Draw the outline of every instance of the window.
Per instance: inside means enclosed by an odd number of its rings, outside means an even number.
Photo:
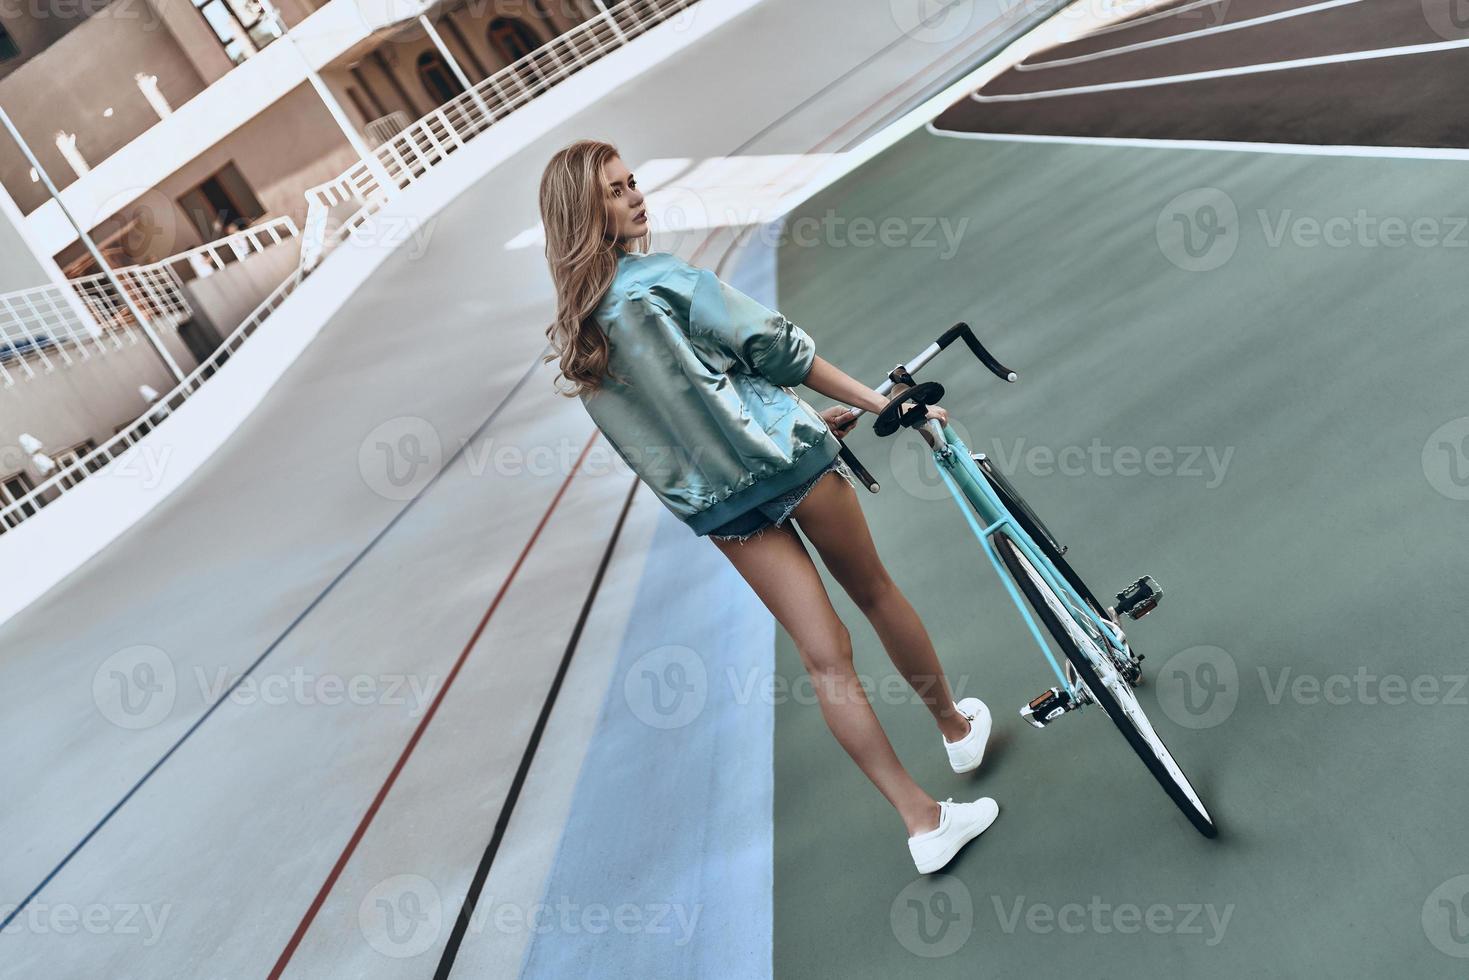
[[[491,20],[487,30],[489,42],[507,63],[512,63],[536,49],[542,42],[528,24],[517,18],[498,17]]]
[[[35,487],[25,471],[18,471],[0,478],[0,511],[27,495]],[[20,522],[23,518],[34,515],[37,509],[35,503],[31,502],[22,507],[17,515],[9,515],[4,519],[0,519],[0,533]]]
[[[417,58],[417,69],[420,80],[435,105],[441,105],[463,92],[464,88],[436,51],[426,51]]]
[[[11,35],[0,24],[0,61],[7,60],[18,56],[20,52],[18,46]]]
[[[278,22],[273,18],[267,19],[260,0],[193,0],[194,4],[208,23],[230,59],[237,65],[281,35]]]
[[[90,438],[65,449],[49,454],[58,467],[58,471],[64,471],[96,448],[94,443]],[[75,473],[62,475],[60,482],[63,489],[71,489],[83,478]],[[87,473],[94,472],[102,466],[101,462],[97,460],[92,460],[85,466]]]
[[[236,167],[231,163],[179,198],[178,202],[205,242],[212,241],[244,228],[265,214],[264,209]]]
[[[507,64],[513,64],[538,49],[543,42],[525,21],[516,18],[496,17],[489,24],[487,30],[489,42]],[[549,86],[538,62],[544,59],[543,55],[520,64],[514,71],[521,85],[538,95]],[[531,83],[526,85],[527,78]]]

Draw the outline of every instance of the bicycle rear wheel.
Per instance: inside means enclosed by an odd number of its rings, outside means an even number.
[[[1205,837],[1216,838],[1218,829],[1202,800],[1146,716],[1131,687],[1110,656],[1108,645],[1090,620],[1076,617],[1006,532],[1002,530],[994,532],[994,544],[1014,580],[1074,668],[1089,696],[1101,707],[1170,798]]]

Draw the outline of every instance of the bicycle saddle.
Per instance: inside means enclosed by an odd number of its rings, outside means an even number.
[[[944,395],[944,387],[937,382],[921,382],[893,396],[877,416],[874,422],[874,430],[878,436],[889,436],[901,426],[916,427],[923,424],[927,417],[926,406],[940,401]],[[901,408],[905,402],[914,402],[914,407],[905,411]]]

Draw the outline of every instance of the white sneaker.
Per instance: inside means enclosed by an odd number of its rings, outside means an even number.
[[[939,802],[941,813],[939,825],[934,829],[908,838],[908,844],[917,869],[921,873],[930,873],[944,867],[965,844],[980,834],[992,824],[999,812],[995,799],[984,797],[972,802],[955,803],[952,798]]]
[[[970,731],[956,743],[943,739],[953,771],[959,773],[971,771],[980,765],[991,729],[992,721],[989,709],[979,698],[969,697],[959,701],[956,706],[960,713],[971,721]]]

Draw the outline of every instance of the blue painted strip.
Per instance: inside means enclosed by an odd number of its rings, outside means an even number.
[[[767,980],[771,975],[773,753],[774,711],[767,687],[774,668],[774,620],[720,551],[670,514],[662,513],[609,686],[541,902],[527,926],[535,930],[522,961],[521,977],[536,980],[710,976]]]

